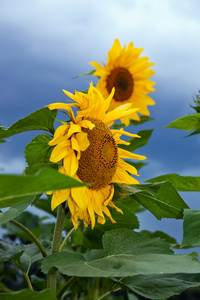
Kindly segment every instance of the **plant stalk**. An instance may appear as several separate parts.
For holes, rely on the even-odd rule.
[[[57,220],[56,223],[54,233],[52,246],[52,250],[51,252],[52,254],[58,252],[59,250],[60,245],[61,241],[63,228],[65,217],[65,208],[66,202],[58,206]],[[48,278],[47,287],[56,295],[57,274],[57,271],[53,271],[55,272],[48,273]]]
[[[28,234],[38,247],[41,252],[41,254],[42,254],[44,258],[45,256],[46,258],[47,254],[44,248],[40,242],[37,238],[30,230],[20,223],[18,221],[14,220],[10,220],[10,222],[14,224],[20,228]]]

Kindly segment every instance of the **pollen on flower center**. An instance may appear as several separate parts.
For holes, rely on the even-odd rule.
[[[77,175],[83,182],[88,183],[93,183],[89,188],[93,189],[98,190],[104,187],[111,182],[112,178],[116,171],[118,156],[117,146],[113,137],[112,133],[108,127],[101,121],[96,119],[88,118],[95,126],[92,130],[84,129],[87,134],[88,138],[90,142],[90,145],[85,151],[81,152],[81,157],[79,161],[79,167],[77,171]]]
[[[123,101],[127,100],[131,96],[133,92],[134,84],[133,78],[131,74],[127,69],[120,67],[113,69],[108,76],[106,82],[106,88],[109,94],[114,86],[115,88],[115,92],[114,97],[115,101],[123,102]]]

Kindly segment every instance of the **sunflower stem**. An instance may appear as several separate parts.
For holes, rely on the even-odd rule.
[[[78,277],[74,276],[72,277],[66,282],[58,293],[57,296],[58,299],[62,299],[61,298],[69,286],[74,283],[77,279],[77,278]]]
[[[105,298],[107,296],[114,292],[121,290],[122,289],[118,287],[118,288],[113,289],[110,291],[99,297],[97,300],[101,300]]]
[[[75,230],[75,228],[73,227],[66,236],[61,245],[59,249],[59,252],[62,252],[63,249],[68,240],[72,234]]]
[[[94,278],[94,289],[93,298],[94,300],[98,300],[99,292],[99,279],[100,281],[99,277],[95,277],[97,278]]]
[[[15,220],[10,220],[9,222],[14,224],[20,228],[25,232],[28,234],[38,247],[41,252],[44,258],[45,257],[47,256],[47,254],[44,248],[40,242],[34,234],[26,227],[17,221]]]
[[[65,217],[65,208],[66,202],[58,206],[57,220],[56,223],[54,233],[52,246],[52,250],[51,252],[52,254],[58,252],[59,250],[60,245],[61,241],[63,228]],[[56,293],[57,275],[57,271],[53,271],[55,272],[49,272],[48,275],[47,286],[55,295]]]

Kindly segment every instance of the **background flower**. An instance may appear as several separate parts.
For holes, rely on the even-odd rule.
[[[97,88],[106,98],[114,86],[115,88],[115,93],[109,108],[111,110],[125,103],[132,103],[132,106],[140,109],[128,117],[123,118],[122,122],[124,122],[127,126],[129,123],[129,118],[136,120],[140,120],[138,113],[146,116],[150,115],[146,105],[152,105],[156,103],[146,94],[153,92],[155,89],[153,88],[154,82],[148,79],[155,73],[149,67],[154,65],[154,63],[148,62],[148,57],[139,57],[143,49],[141,48],[135,48],[132,42],[126,47],[122,48],[118,39],[116,39],[111,49],[108,53],[106,66],[102,66],[96,62],[89,63],[97,69],[94,73],[94,75],[99,76],[100,80],[97,84]]]

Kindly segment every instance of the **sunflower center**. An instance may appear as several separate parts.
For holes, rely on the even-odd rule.
[[[109,94],[114,86],[115,88],[115,92],[114,97],[113,97],[115,101],[117,101],[121,102],[125,101],[131,96],[133,92],[134,84],[133,78],[131,74],[127,69],[120,67],[113,69],[108,76],[106,82],[106,88]]]
[[[116,171],[118,157],[117,146],[112,134],[111,130],[101,121],[96,119],[88,118],[96,126],[91,130],[87,129],[83,129],[87,134],[88,138],[90,142],[90,145],[85,151],[81,152],[81,157],[79,161],[79,167],[77,171],[77,175],[83,182],[88,183],[93,183],[89,188],[96,190],[98,190],[104,187],[111,182],[112,178]]]

